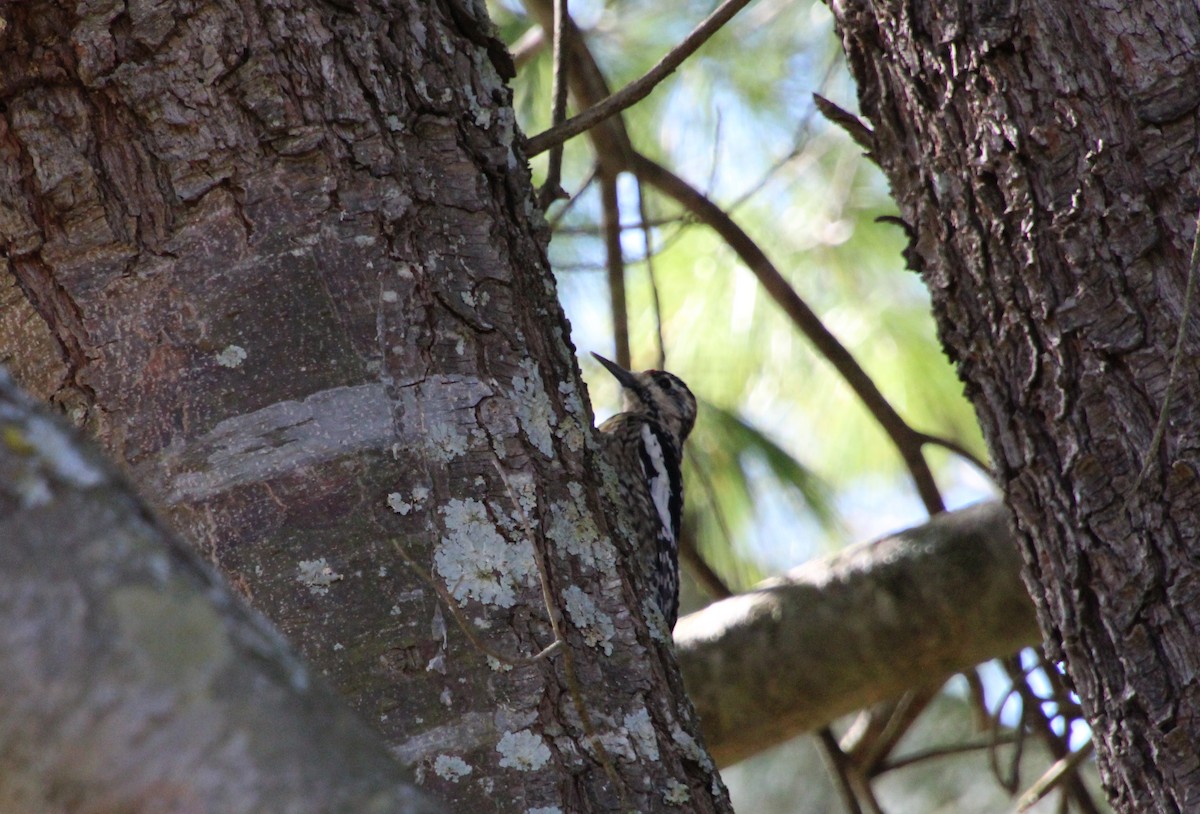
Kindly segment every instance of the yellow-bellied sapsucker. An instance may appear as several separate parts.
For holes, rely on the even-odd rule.
[[[594,357],[617,379],[622,388],[624,411],[601,423],[606,457],[616,470],[619,481],[619,498],[627,506],[635,524],[637,565],[656,596],[659,607],[670,630],[677,620],[679,597],[678,544],[683,506],[682,461],[683,444],[693,427],[697,411],[696,398],[678,377],[664,371],[654,370],[631,372],[594,353]]]

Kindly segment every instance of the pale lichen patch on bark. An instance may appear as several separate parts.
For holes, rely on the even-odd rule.
[[[401,515],[406,515],[412,510],[413,505],[405,500],[401,494],[394,492],[387,495],[387,505],[391,508],[394,513]]]
[[[629,763],[641,763],[647,761],[659,761],[661,757],[653,722],[645,706],[640,706],[636,711],[624,715],[617,720],[603,719],[603,730],[598,733],[598,737],[609,757]]]
[[[663,799],[668,805],[680,806],[688,802],[691,798],[690,792],[686,785],[677,780],[673,779],[668,782],[667,788],[664,792]]]
[[[457,783],[460,779],[472,773],[473,768],[460,757],[452,755],[440,754],[434,759],[434,771],[438,776],[451,782]]]
[[[505,608],[512,607],[517,601],[516,591],[519,586],[530,584],[537,574],[531,542],[523,539],[511,544],[500,534],[490,516],[484,503],[469,497],[465,500],[453,499],[439,509],[446,532],[434,557],[437,570],[444,580],[451,595],[462,605],[471,599]]]
[[[230,368],[237,368],[244,362],[248,355],[246,350],[241,346],[234,344],[230,344],[214,356],[219,366]]]
[[[581,565],[599,570],[607,576],[615,573],[615,556],[613,547],[601,536],[591,512],[586,505],[583,486],[575,481],[567,485],[571,499],[555,501],[552,505],[546,528],[547,535],[569,553],[579,558]]]
[[[487,658],[487,663],[490,669],[495,672],[503,673],[512,671],[513,666],[494,657],[489,655]]]
[[[672,739],[679,745],[684,756],[704,767],[712,767],[713,763],[706,750],[698,743],[694,737],[683,729],[678,722],[673,722],[671,729]]]
[[[522,771],[535,771],[541,769],[550,759],[551,753],[542,736],[527,730],[515,732],[505,732],[495,749],[502,755],[498,765],[505,768],[512,768]]]
[[[647,760],[658,761],[660,757],[657,740],[657,733],[648,711],[644,705],[635,711],[624,716],[624,727],[639,754]]]
[[[469,436],[460,432],[456,426],[449,423],[438,422],[431,425],[426,437],[429,448],[437,454],[448,459],[458,458],[466,454],[469,447]]]
[[[583,449],[586,442],[588,429],[591,423],[585,423],[584,419],[587,415],[578,391],[572,382],[560,382],[558,389],[562,399],[563,406],[568,415],[560,424],[556,434],[566,445],[571,452],[577,452]]]
[[[476,407],[493,394],[492,387],[474,376],[442,375],[431,375],[413,384],[398,389],[399,415],[396,425],[399,429],[399,436],[393,449],[397,453],[416,448],[421,449],[435,461],[445,461],[465,456],[472,447],[473,432],[477,427]]]
[[[520,365],[526,376],[515,376],[511,379],[516,407],[516,416],[526,435],[536,448],[548,458],[554,458],[552,429],[557,426],[558,420],[544,386],[538,366],[533,360],[525,359]]]
[[[670,640],[670,635],[666,628],[666,620],[662,613],[657,600],[650,596],[645,596],[641,603],[642,614],[646,620],[649,634],[655,641],[666,643]]]
[[[312,561],[300,561],[297,567],[298,571],[296,580],[307,587],[315,595],[324,595],[328,593],[329,586],[344,579],[344,575],[337,572],[326,562],[325,558],[320,558]]]
[[[611,617],[599,609],[594,601],[589,595],[576,585],[570,585],[563,592],[563,599],[566,611],[572,622],[582,635],[585,643],[589,646],[599,648],[607,655],[611,655],[613,650],[612,640],[616,634]]]
[[[386,500],[387,505],[393,512],[402,516],[422,507],[430,494],[429,487],[418,486],[413,488],[407,498],[399,492],[389,493]]]

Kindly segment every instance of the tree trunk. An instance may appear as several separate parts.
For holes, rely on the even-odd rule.
[[[347,4],[213,2],[194,8],[137,2],[28,3],[3,9],[0,228],[6,253],[0,358],[17,357],[23,381],[88,427],[180,531],[340,689],[436,794],[461,811],[558,807],[564,810],[653,810],[673,802],[695,811],[729,810],[726,794],[703,747],[668,644],[634,612],[639,600],[619,567],[625,542],[610,540],[592,465],[591,417],[544,254],[545,239],[503,80],[507,57],[472,4],[382,1]],[[522,660],[557,641],[565,641],[543,658]]]
[[[909,259],[929,284],[944,346],[956,361],[981,420],[1025,552],[1026,574],[1052,658],[1065,664],[1091,722],[1107,791],[1119,810],[1197,811],[1200,804],[1200,584],[1195,547],[1200,534],[1199,334],[1189,298],[1189,267],[1198,203],[1197,104],[1200,99],[1200,15],[1194,2],[1167,2],[1122,6],[1083,2],[917,4],[844,0],[832,4],[859,88],[862,111],[875,125],[876,151],[914,236]]]

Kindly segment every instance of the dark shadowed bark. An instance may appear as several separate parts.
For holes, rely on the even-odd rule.
[[[0,231],[5,249],[0,358],[12,358],[21,380],[92,431],[170,521],[383,732],[396,754],[456,809],[651,810],[673,801],[697,812],[729,809],[662,634],[648,629],[608,531],[591,464],[591,417],[544,254],[544,239],[504,82],[508,58],[473,4],[399,1],[352,3],[34,3],[4,6],[0,132]],[[521,661],[557,641],[564,643],[544,658]]]
[[[979,415],[1026,554],[1026,573],[1052,657],[1065,663],[1093,726],[1103,778],[1119,810],[1197,811],[1200,803],[1200,578],[1196,548],[1200,535],[1200,363],[1195,301],[1186,299],[1200,180],[1197,146],[1200,58],[1200,13],[1191,1],[1120,4],[1054,2],[918,4],[849,1],[832,3],[859,87],[862,111],[875,126],[876,154],[915,237],[909,259],[929,283],[943,342],[955,359]]]

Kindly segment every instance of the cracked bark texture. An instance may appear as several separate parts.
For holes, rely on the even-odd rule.
[[[976,407],[1015,521],[1048,652],[1065,665],[1091,721],[1106,789],[1118,810],[1200,811],[1200,577],[1198,569],[1200,432],[1200,330],[1184,299],[1198,203],[1197,108],[1200,98],[1200,13],[1192,2],[1103,3],[973,2],[930,4],[833,0],[831,4],[859,89],[861,109],[875,126],[876,153],[914,236],[908,259],[929,285],[942,338]],[[1174,346],[1182,322],[1186,329],[1162,444],[1151,445],[1167,397]]]
[[[695,811],[729,810],[726,794],[702,746],[670,650],[630,610],[639,596],[619,568],[591,466],[591,418],[556,297],[504,80],[507,55],[491,36],[481,4],[463,0],[336,3],[99,1],[5,5],[0,45],[0,244],[0,354],[24,384],[92,432],[162,512],[380,731],[427,788],[459,810],[657,810],[669,796]],[[533,654],[553,641],[538,572],[542,571],[575,668],[571,681],[564,652],[523,667],[487,663],[407,557],[461,601],[464,620],[491,649],[513,655]]]

